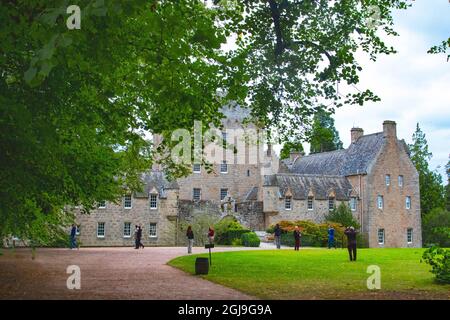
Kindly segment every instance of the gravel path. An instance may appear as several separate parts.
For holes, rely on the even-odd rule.
[[[171,259],[186,254],[186,247],[147,247],[141,250],[136,250],[132,248],[83,248],[79,250],[42,248],[37,250],[36,260],[31,260],[31,249],[2,250],[3,254],[0,258],[0,299],[184,299],[188,300],[203,299],[223,300],[228,299],[256,299],[238,291],[210,282],[199,277],[187,274],[166,264]],[[81,290],[67,290],[66,282],[70,274],[65,273],[68,265],[79,265],[81,272]],[[214,251],[246,250],[244,248],[219,248]],[[194,248],[193,253],[204,253],[208,251],[203,248]],[[274,249],[270,246],[261,249]]]

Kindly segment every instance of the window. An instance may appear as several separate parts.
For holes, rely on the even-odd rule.
[[[386,186],[389,186],[390,184],[390,176],[388,173],[385,177],[385,182]]]
[[[350,202],[350,207],[351,211],[356,211],[357,209],[357,198],[355,197],[351,197]]]
[[[157,224],[155,223],[150,223],[149,228],[149,236],[153,238],[156,237],[157,237]]]
[[[250,170],[247,170],[247,175],[249,178],[250,174]]]
[[[292,208],[292,200],[291,202],[292,198],[289,196],[285,198],[285,209],[287,210],[291,210]]]
[[[98,207],[99,209],[103,209],[106,208],[106,201],[104,200],[98,202]]]
[[[410,244],[413,242],[413,230],[412,228],[408,228],[407,231],[407,243]]]
[[[385,230],[383,229],[378,229],[378,243],[381,244],[379,245],[384,244],[385,240]]]
[[[224,200],[228,195],[228,189],[226,188],[221,188],[220,191],[220,200]]]
[[[199,164],[193,164],[193,172],[196,173],[200,173],[201,171],[201,165]]]
[[[80,230],[81,226],[79,225],[77,225],[76,228],[76,235],[80,235]]]
[[[399,187],[403,187],[403,175],[399,175],[398,178],[398,185]]]
[[[100,238],[104,238],[105,236],[105,223],[103,222],[98,222],[97,225],[97,237]]]
[[[124,196],[124,208],[127,209],[131,209],[132,207],[132,199],[131,194],[129,194]]]
[[[131,236],[131,223],[129,222],[125,222],[124,225],[123,234],[124,238],[130,238]]]
[[[157,209],[157,196],[159,195],[155,194],[150,194],[150,209]]]
[[[220,168],[220,172],[223,173],[227,173],[228,171],[228,166],[226,161],[225,160],[221,163]]]
[[[313,210],[313,197],[308,197],[307,202],[307,206],[308,210]]]
[[[378,209],[383,209],[384,204],[383,197],[384,196],[378,195],[377,199]]]
[[[406,196],[405,201],[405,208],[409,210],[410,208],[411,210],[411,198],[410,196]]]
[[[330,210],[331,212],[334,208],[335,204],[335,199],[332,197],[330,197],[328,203],[329,212]]]
[[[196,201],[200,201],[201,197],[201,189],[199,188],[194,188],[193,191],[193,200]]]

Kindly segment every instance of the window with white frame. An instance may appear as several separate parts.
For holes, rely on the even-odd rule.
[[[124,196],[124,208],[127,209],[131,209],[132,207],[132,198],[131,194],[128,194]]]
[[[76,227],[76,235],[80,235],[80,231],[81,227],[82,226],[78,225]]]
[[[384,205],[384,200],[382,195],[378,195],[377,199],[377,203],[378,209],[383,209]]]
[[[104,238],[105,236],[105,223],[103,222],[98,222],[97,225],[97,237],[100,238]]]
[[[200,201],[201,197],[201,189],[199,188],[193,188],[193,200],[196,201]]]
[[[351,197],[350,200],[350,207],[351,211],[356,211],[357,209],[357,198],[355,197]]]
[[[98,208],[101,209],[105,209],[106,207],[106,201],[104,200],[100,201],[98,203]]]
[[[155,194],[150,194],[150,209],[157,209],[157,196],[159,195]]]
[[[382,245],[383,244],[385,243],[385,230],[383,229],[378,229],[378,244]]]
[[[407,231],[407,242],[408,244],[412,244],[413,242],[413,230],[412,228],[408,228]]]
[[[407,210],[411,209],[411,198],[410,196],[406,196],[405,201],[405,207]]]
[[[291,210],[292,208],[292,198],[291,196],[287,196],[286,198],[285,196],[285,210]]]
[[[413,242],[413,230],[412,228],[408,228],[407,231],[407,243],[410,244]]]
[[[228,189],[226,188],[221,188],[220,191],[220,200],[224,200],[228,195]]]
[[[222,144],[223,148],[226,148],[227,144],[227,134],[224,130],[222,133]]]
[[[309,210],[313,210],[314,198],[312,197],[308,197],[307,202],[307,209]]]
[[[157,224],[155,223],[150,223],[149,226],[149,236],[153,238],[156,237],[157,237]]]
[[[398,178],[398,185],[399,187],[403,187],[403,175],[399,175]]]
[[[196,173],[200,173],[201,171],[201,164],[193,164],[193,172]]]
[[[226,160],[225,160],[221,163],[220,168],[220,172],[223,173],[228,173],[228,165]]]
[[[125,222],[124,224],[123,233],[123,237],[126,238],[130,238],[131,236],[131,223],[129,222]]]
[[[385,182],[386,186],[389,186],[390,184],[390,179],[391,181],[390,176],[391,175],[387,174],[385,176]]]
[[[335,198],[333,197],[329,197],[328,202],[328,207],[329,211],[332,211],[334,209],[335,205]]]

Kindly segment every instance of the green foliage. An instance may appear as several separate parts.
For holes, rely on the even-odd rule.
[[[235,239],[232,239],[231,244],[233,246],[242,246],[243,244],[242,240],[237,238],[233,238]]]
[[[259,247],[260,245],[260,240],[258,236],[253,232],[248,232],[241,235],[241,243],[246,247]]]
[[[443,284],[450,284],[450,249],[441,248],[437,246],[433,246],[425,251],[422,256],[422,260],[431,265],[432,269],[431,271],[436,277],[436,282]]]
[[[433,54],[437,54],[441,53],[446,54],[447,52],[447,63],[450,59],[450,36],[446,41],[442,41],[440,45],[438,45],[431,47],[428,51],[428,53]]]
[[[430,212],[434,208],[442,208],[445,206],[444,189],[442,182],[442,177],[439,173],[431,171],[428,163],[432,156],[432,154],[428,149],[427,141],[424,134],[417,123],[415,132],[412,137],[413,143],[409,145],[411,159],[415,166],[419,174],[420,202],[422,215],[424,216]]]
[[[332,210],[325,218],[326,222],[327,221],[338,223],[346,227],[351,226],[352,226],[356,229],[358,229],[361,227],[353,215],[350,208],[347,204],[343,203],[340,203],[338,207]]]
[[[281,160],[290,158],[289,157],[291,152],[303,152],[304,150],[302,143],[299,141],[294,142],[288,141],[284,143],[282,148],[280,152],[280,158]]]
[[[431,210],[428,214],[423,217],[422,222],[422,235],[424,246],[437,245],[443,247],[450,247],[450,212],[444,209],[440,208],[436,208]]]
[[[244,227],[233,217],[226,217],[214,225],[215,233],[215,243],[223,245],[232,245],[234,240],[241,240],[241,235],[251,231]]]
[[[194,234],[194,241],[195,245],[199,246],[203,246],[208,240],[207,236],[209,227],[213,225],[217,222],[218,218],[212,215],[208,214],[208,211],[203,213],[194,215],[190,221],[183,221],[179,223],[179,237],[181,237],[181,243],[186,239],[186,231],[189,225],[190,225]]]
[[[343,145],[339,137],[339,134],[336,129],[334,124],[334,120],[331,116],[331,114],[323,110],[320,110],[314,115],[312,129],[310,133],[310,153],[317,153],[342,149]]]

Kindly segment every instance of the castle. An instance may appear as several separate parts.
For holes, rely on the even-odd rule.
[[[232,215],[248,228],[257,231],[263,231],[270,225],[282,220],[309,220],[322,223],[326,214],[341,203],[347,203],[361,227],[361,231],[367,240],[369,247],[422,247],[419,184],[418,174],[410,159],[406,142],[397,138],[395,121],[384,121],[382,132],[365,135],[361,128],[351,128],[351,145],[346,149],[314,154],[307,156],[293,152],[287,160],[280,161],[269,146],[264,152],[265,161],[260,158],[254,163],[248,163],[248,151],[232,159],[214,165],[214,171],[209,173],[199,164],[192,165],[192,174],[176,181],[168,181],[160,167],[156,166],[143,176],[144,190],[124,195],[120,204],[103,202],[89,215],[78,213],[75,218],[80,226],[79,238],[83,246],[133,246],[134,225],[142,224],[144,245],[174,246],[184,244],[185,238],[181,227],[197,216],[205,215],[218,221],[226,215]],[[244,109],[238,107],[224,111],[224,140],[227,130],[242,128],[246,113]],[[229,206],[227,212],[222,208],[225,200]],[[258,146],[258,154],[262,154]]]

